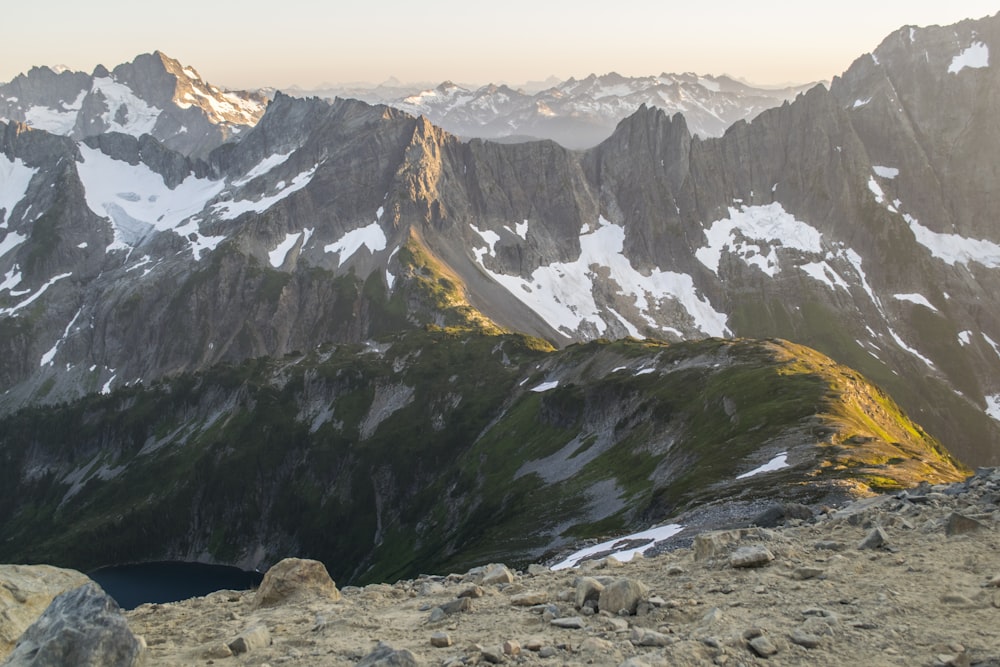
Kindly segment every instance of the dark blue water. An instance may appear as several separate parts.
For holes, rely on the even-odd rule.
[[[161,603],[172,602],[205,595],[218,590],[245,590],[258,587],[263,575],[259,573],[246,571],[233,567],[182,562],[160,562],[118,566],[100,569],[87,574],[95,581],[124,609],[132,609],[144,603]]]

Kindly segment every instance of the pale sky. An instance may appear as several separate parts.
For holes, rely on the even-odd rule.
[[[0,39],[0,81],[7,81],[34,65],[62,65],[89,72],[99,63],[111,68],[142,53],[159,50],[198,70],[210,83],[233,88],[315,86],[323,82],[382,81],[393,75],[403,81],[518,82],[612,72],[635,77],[666,72],[727,73],[763,85],[828,79],[844,71],[855,58],[874,49],[887,34],[904,25],[947,24],[997,13],[997,0],[844,0],[820,3],[787,0],[687,2],[620,0],[504,0],[488,3],[475,0],[381,0],[377,2],[301,0],[244,0],[237,2],[178,0],[162,3],[142,3],[131,0],[39,0],[29,6],[31,17]]]

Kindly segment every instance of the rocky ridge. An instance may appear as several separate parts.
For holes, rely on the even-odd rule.
[[[949,485],[923,485],[893,494],[873,497],[835,508],[815,507],[772,528],[749,527],[703,532],[690,536],[690,546],[662,545],[624,563],[611,556],[584,562],[579,568],[555,571],[534,564],[521,573],[495,563],[465,572],[341,589],[333,596],[328,575],[307,561],[289,560],[272,569],[258,591],[224,591],[178,603],[143,605],[126,614],[130,630],[145,641],[147,665],[239,664],[250,665],[346,665],[603,664],[637,667],[661,665],[918,665],[927,667],[1000,665],[1000,541],[1000,469],[982,469],[965,481]]]

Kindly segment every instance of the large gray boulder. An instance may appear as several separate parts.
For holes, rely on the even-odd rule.
[[[0,660],[4,659],[14,648],[17,641],[28,627],[37,620],[57,595],[80,586],[90,581],[87,576],[75,570],[58,568],[46,565],[6,565],[0,565]]]
[[[145,656],[145,641],[133,635],[118,604],[95,583],[91,582],[58,595],[37,621],[26,630],[7,660],[2,663],[3,667],[132,667],[143,664]]]

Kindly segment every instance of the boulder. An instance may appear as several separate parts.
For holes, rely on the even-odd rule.
[[[57,595],[76,588],[91,581],[87,576],[75,570],[58,568],[46,565],[0,565],[0,617],[3,621],[0,625],[0,661],[11,653],[17,641],[28,627],[37,620]]]
[[[313,598],[319,598],[331,601],[339,601],[340,594],[324,565],[320,561],[294,558],[287,558],[277,563],[267,571],[255,596],[253,603],[253,608],[271,607],[289,602]]]
[[[380,641],[376,648],[359,662],[357,663],[356,667],[418,667],[422,664],[411,651],[404,649],[393,649],[392,646]]]
[[[133,635],[118,604],[95,583],[90,582],[56,597],[45,611],[24,633],[3,665],[9,667],[133,667],[143,663],[146,649],[145,642]]]
[[[247,629],[235,638],[227,643],[227,647],[236,655],[249,652],[270,646],[272,642],[271,636],[267,627],[263,623],[259,623]]]
[[[743,568],[760,567],[774,560],[774,555],[765,547],[761,545],[752,545],[739,548],[730,555],[729,562],[730,567],[737,568]]]
[[[628,578],[619,578],[601,590],[598,600],[598,609],[614,614],[618,614],[623,610],[634,616],[639,602],[647,597],[649,592],[647,587],[641,582]]]
[[[591,577],[581,577],[576,583],[574,600],[576,609],[582,608],[587,601],[592,600],[598,600],[601,592],[605,587],[596,579]]]
[[[482,584],[487,585],[504,584],[513,583],[514,579],[513,573],[505,566],[501,564],[494,564],[487,567],[482,578]]]

